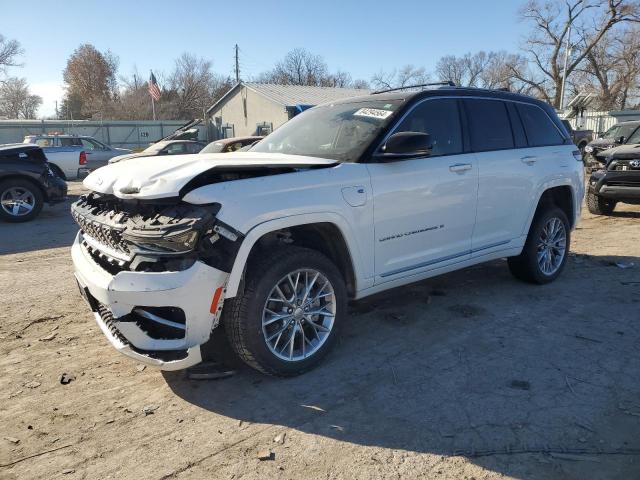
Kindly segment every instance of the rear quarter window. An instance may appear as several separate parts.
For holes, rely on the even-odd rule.
[[[536,147],[558,145],[564,144],[565,140],[558,129],[546,113],[540,108],[534,105],[518,104],[516,106],[526,133],[529,147]]]

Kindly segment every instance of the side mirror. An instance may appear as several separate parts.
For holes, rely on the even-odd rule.
[[[392,135],[388,138],[386,142],[381,148],[381,152],[378,158],[390,160],[400,158],[408,158],[426,156],[431,154],[432,148],[431,135],[421,132],[410,132],[399,132]]]
[[[626,137],[624,136],[620,136],[620,137],[616,139],[616,143],[620,144],[624,144],[626,140]]]

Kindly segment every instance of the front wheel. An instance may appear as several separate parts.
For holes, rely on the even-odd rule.
[[[342,320],[346,313],[347,296],[343,278],[335,265],[325,256],[314,250],[289,245],[273,252],[267,252],[248,269],[243,293],[228,301],[223,310],[223,320],[232,348],[247,364],[264,373],[282,376],[291,376],[303,373],[319,363],[335,343]]]
[[[586,198],[586,202],[589,212],[593,214],[600,215],[610,215],[614,210],[617,202],[612,200],[608,200],[602,197],[591,192],[587,192]]]
[[[570,242],[570,229],[568,220],[564,212],[559,208],[554,206],[546,209],[536,215],[533,221],[522,252],[519,256],[509,258],[508,263],[511,273],[518,279],[532,283],[541,284],[549,283],[558,277],[566,264]]]

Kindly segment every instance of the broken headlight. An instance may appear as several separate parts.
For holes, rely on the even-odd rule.
[[[190,229],[176,232],[148,232],[137,231],[134,233],[127,232],[123,234],[123,239],[136,246],[153,253],[185,253],[194,249],[198,242],[200,232]]]

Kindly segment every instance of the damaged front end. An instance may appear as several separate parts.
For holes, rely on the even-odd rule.
[[[206,342],[219,321],[227,279],[242,240],[242,235],[216,218],[220,205],[192,205],[176,199],[144,200],[125,200],[112,195],[93,192],[82,197],[72,205],[72,214],[81,229],[71,250],[80,290],[94,312],[98,323],[113,345],[122,352],[141,361],[167,369],[185,368],[201,361],[200,345]]]

